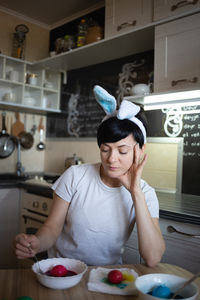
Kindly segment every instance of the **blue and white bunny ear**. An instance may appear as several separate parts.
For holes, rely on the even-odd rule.
[[[93,89],[95,97],[97,101],[101,106],[107,115],[112,114],[116,109],[117,104],[116,101],[115,97],[109,94],[106,90],[101,87],[97,85],[95,85],[94,89]]]

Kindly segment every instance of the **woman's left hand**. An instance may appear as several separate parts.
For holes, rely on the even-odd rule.
[[[130,168],[126,173],[119,177],[120,182],[121,182],[130,193],[133,194],[139,190],[141,190],[140,187],[140,182],[142,174],[143,169],[147,159],[147,154],[144,154],[142,149],[139,148],[139,144],[136,144],[133,151],[133,162]]]

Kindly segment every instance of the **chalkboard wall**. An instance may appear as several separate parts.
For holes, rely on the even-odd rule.
[[[96,101],[93,92],[93,87],[96,85],[100,85],[117,98],[117,95],[119,75],[122,71],[123,66],[128,63],[134,63],[142,66],[136,68],[137,74],[137,78],[132,78],[134,84],[141,82],[146,83],[150,80],[149,75],[153,69],[154,59],[153,61],[154,54],[152,50],[147,52],[100,64],[89,67],[67,72],[67,84],[61,86],[61,106],[62,114],[54,115],[48,115],[47,122],[47,137],[96,137],[97,128],[105,114],[102,109]]]
[[[118,82],[120,73],[124,64],[138,61],[145,60],[145,64],[137,70],[137,78],[133,79],[135,84],[138,82],[148,82],[149,78],[148,75],[153,69],[153,51],[149,51],[144,53],[105,63],[81,69],[68,72],[68,80],[67,85],[62,85],[61,92],[61,105],[62,113],[57,115],[53,114],[49,114],[47,118],[47,137],[77,138],[82,137],[96,137],[97,127],[104,116],[104,112],[96,102],[92,91],[95,84],[99,84],[117,97]],[[182,182],[182,192],[189,194],[200,195],[200,118],[199,114],[185,114],[183,117],[183,128],[178,137],[184,137],[183,175]],[[160,110],[146,112],[146,116],[148,121],[148,128],[147,137],[167,137],[164,128],[164,123],[167,116]],[[71,107],[69,104],[71,100]],[[71,127],[69,125],[71,121]]]

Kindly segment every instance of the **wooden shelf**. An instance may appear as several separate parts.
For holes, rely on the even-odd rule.
[[[42,114],[43,115],[47,113],[48,112],[57,113],[61,113],[61,110],[57,109],[46,108],[42,108],[34,106],[28,106],[20,104],[18,104],[11,102],[4,102],[0,101],[0,109],[5,109],[15,111],[19,111],[19,109],[22,109],[23,111],[30,112],[38,114]]]

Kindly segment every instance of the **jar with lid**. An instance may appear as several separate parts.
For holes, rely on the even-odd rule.
[[[33,85],[37,85],[37,79],[38,75],[36,74],[31,73],[30,75],[28,72],[27,77],[27,83]]]
[[[81,21],[79,25],[78,26],[77,44],[77,47],[80,47],[85,45],[86,41],[87,30],[87,26],[86,19],[81,19]]]
[[[88,44],[101,40],[103,37],[103,28],[99,26],[97,22],[92,19],[90,19],[89,22],[87,31],[86,40],[86,44]]]

